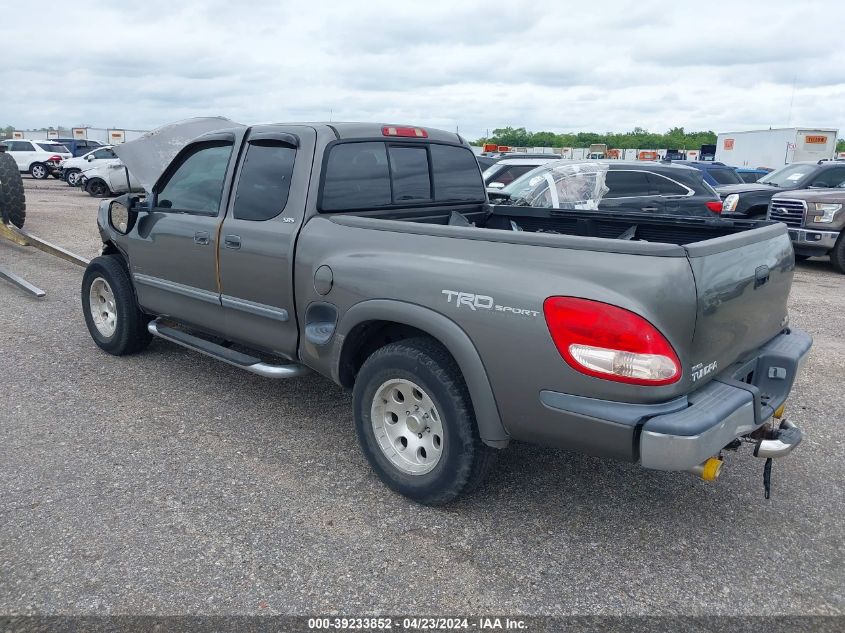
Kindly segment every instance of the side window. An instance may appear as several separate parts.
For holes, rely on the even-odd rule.
[[[684,196],[689,194],[689,189],[670,179],[661,175],[652,173],[647,175],[652,185],[652,189],[656,191],[658,195],[669,196]]]
[[[227,168],[233,145],[229,143],[202,143],[183,157],[180,164],[159,191],[157,197],[157,206],[161,208],[169,208],[212,215],[216,215],[219,211],[223,187]]]
[[[296,150],[290,146],[269,141],[256,141],[249,143],[238,181],[233,212],[234,218],[255,221],[264,221],[278,216],[284,209],[288,198],[296,154]]]
[[[434,188],[435,201],[474,202],[486,201],[486,195],[479,167],[474,155],[468,148],[445,145],[431,144],[432,172]]]
[[[839,187],[845,179],[845,168],[833,168],[822,171],[812,182],[811,186],[818,187]]]
[[[603,198],[608,199],[630,197],[636,197],[653,195],[651,186],[645,172],[616,170],[611,169],[607,173],[605,183],[609,191]]]
[[[92,154],[95,159],[108,159],[117,158],[113,150],[109,148],[97,150]]]
[[[332,147],[326,165],[321,208],[325,211],[360,209],[391,205],[391,185],[385,144],[381,142],[362,142],[360,143],[342,143]]]
[[[507,185],[529,171],[536,168],[536,165],[510,165],[501,170],[492,178],[491,182],[498,182]]]
[[[30,142],[24,141],[11,141],[9,144],[9,151],[34,151],[34,148]]]
[[[393,200],[395,204],[405,201],[419,201],[432,200],[428,161],[428,154],[425,146],[389,146],[390,167],[393,186]]]

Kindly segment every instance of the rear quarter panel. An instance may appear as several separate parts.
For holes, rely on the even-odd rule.
[[[590,245],[609,243],[595,238],[567,238],[569,244],[581,243],[580,249],[492,241],[511,232],[469,228],[437,227],[491,238],[465,239],[376,229],[382,220],[371,220],[373,229],[345,226],[326,216],[317,216],[303,226],[297,246],[296,286],[299,324],[304,324],[306,307],[314,301],[328,301],[337,307],[341,324],[349,308],[368,299],[391,299],[438,312],[458,325],[470,337],[486,369],[502,419],[509,433],[517,439],[542,440],[549,413],[539,401],[539,391],[550,390],[596,398],[638,403],[663,402],[690,390],[688,371],[675,385],[654,388],[628,385],[585,376],[570,368],[555,349],[543,315],[543,302],[548,296],[562,295],[588,298],[626,308],[647,318],[671,341],[685,369],[696,316],[696,294],[690,266],[680,247],[674,256],[637,255],[587,250]],[[336,336],[325,345],[301,344],[299,352],[303,361],[326,375],[331,375],[340,353]],[[323,264],[333,271],[333,287],[327,296],[320,296],[314,289],[314,272]],[[449,292],[463,292],[491,298],[493,309],[485,309],[486,299],[475,309],[449,300]],[[575,439],[563,445],[590,450]],[[494,306],[511,307],[524,314],[498,309]]]

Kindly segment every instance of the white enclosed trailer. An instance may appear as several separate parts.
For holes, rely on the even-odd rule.
[[[723,133],[718,134],[715,160],[731,166],[756,168],[761,167],[774,169],[793,162],[804,161],[815,161],[834,158],[838,130],[831,128],[783,128],[776,129]]]

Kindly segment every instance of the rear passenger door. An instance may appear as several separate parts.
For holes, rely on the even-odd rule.
[[[293,287],[294,243],[303,218],[316,140],[315,129],[305,126],[263,126],[261,132],[250,133],[243,148],[235,177],[235,190],[230,199],[220,233],[219,264],[221,299],[225,322],[224,334],[230,339],[290,357],[295,356],[298,340],[298,329],[295,317]]]
[[[36,156],[36,152],[33,144],[27,141],[12,140],[14,141],[7,141],[7,151],[15,160],[18,166],[19,171],[24,172],[29,170],[30,165],[34,160]]]
[[[664,209],[663,201],[646,172],[637,170],[609,169],[607,174],[605,183],[609,190],[600,203],[600,209],[610,213],[663,213]]]
[[[704,206],[705,199],[700,195],[696,195],[691,188],[677,180],[654,172],[648,172],[648,176],[653,188],[658,194],[661,200],[662,212],[668,215],[685,216],[707,216],[713,214]],[[704,187],[703,180],[700,184]]]

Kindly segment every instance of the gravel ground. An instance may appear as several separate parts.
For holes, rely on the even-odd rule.
[[[837,430],[845,408],[841,387],[845,368],[845,280],[820,259],[799,265],[791,300],[792,323],[813,333],[816,346],[788,404],[794,420],[804,427],[807,439],[797,452],[774,466],[772,500],[762,498],[762,463],[746,451],[729,456],[720,481],[708,484],[685,474],[668,474],[552,449],[517,444],[504,452],[486,486],[471,498],[437,510],[416,505],[386,490],[368,468],[353,437],[350,394],[318,376],[277,384],[160,341],[135,358],[114,358],[98,350],[85,329],[78,296],[82,270],[45,254],[2,243],[0,261],[48,292],[39,301],[0,281],[0,370],[4,387],[0,400],[0,613],[94,614],[369,613],[648,614],[845,614],[843,439]],[[96,200],[57,181],[27,180],[28,230],[91,258],[97,253]]]

